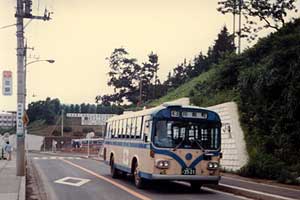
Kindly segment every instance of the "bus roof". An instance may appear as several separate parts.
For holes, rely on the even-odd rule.
[[[184,109],[199,110],[204,111],[211,114],[216,116],[218,120],[219,119],[220,119],[218,114],[216,112],[200,107],[195,106],[191,106],[171,104],[162,104],[162,105],[148,109],[146,109],[139,111],[134,112],[130,112],[120,115],[112,117],[107,120],[107,122],[133,117],[144,116],[149,115],[154,116],[161,111],[167,109],[172,109],[170,108],[177,109]]]

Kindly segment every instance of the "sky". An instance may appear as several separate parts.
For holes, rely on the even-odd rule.
[[[29,65],[27,69],[27,102],[43,100],[47,97],[58,98],[64,103],[68,104],[75,103],[94,103],[95,96],[113,92],[113,88],[107,86],[109,68],[107,60],[114,48],[125,47],[132,57],[137,58],[139,63],[146,61],[148,54],[152,51],[158,54],[160,66],[159,76],[163,81],[169,72],[186,58],[191,59],[201,51],[205,53],[213,43],[224,24],[232,31],[232,15],[223,15],[216,11],[217,5],[217,0],[190,0],[186,1],[180,0],[87,0],[33,0],[33,15],[42,15],[45,8],[53,12],[52,20],[46,22],[37,20],[25,20],[25,25],[29,22],[25,30],[25,36],[29,47],[34,47],[34,51],[28,50],[28,62],[32,61],[37,58],[42,59],[54,59],[56,63],[39,62]],[[16,75],[16,38],[15,33],[16,29],[14,26],[6,29],[0,29],[0,67],[1,77],[3,70],[13,70],[13,95],[9,97],[0,95],[0,110],[16,110]],[[0,0],[0,27],[15,23],[15,0]]]

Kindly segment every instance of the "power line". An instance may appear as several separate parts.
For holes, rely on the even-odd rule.
[[[0,27],[0,29],[3,29],[15,26],[18,24],[10,24],[12,25],[8,25]]]

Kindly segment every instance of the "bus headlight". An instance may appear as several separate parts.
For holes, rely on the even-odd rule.
[[[168,169],[170,165],[169,161],[165,160],[156,160],[155,165],[157,168],[162,169]]]
[[[215,162],[208,162],[207,168],[210,170],[215,170],[219,168],[219,163]]]

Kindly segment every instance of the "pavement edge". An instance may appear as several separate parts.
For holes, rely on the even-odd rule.
[[[277,197],[279,198],[273,197],[271,198],[269,195],[259,194],[252,192],[234,188],[222,185],[205,185],[206,187],[217,190],[224,192],[230,193],[241,196],[246,197],[251,199],[260,200],[271,200],[269,199],[276,200],[286,200],[282,198]]]
[[[20,187],[19,189],[18,200],[25,200],[26,198],[26,176],[22,176],[24,177],[21,177]]]

